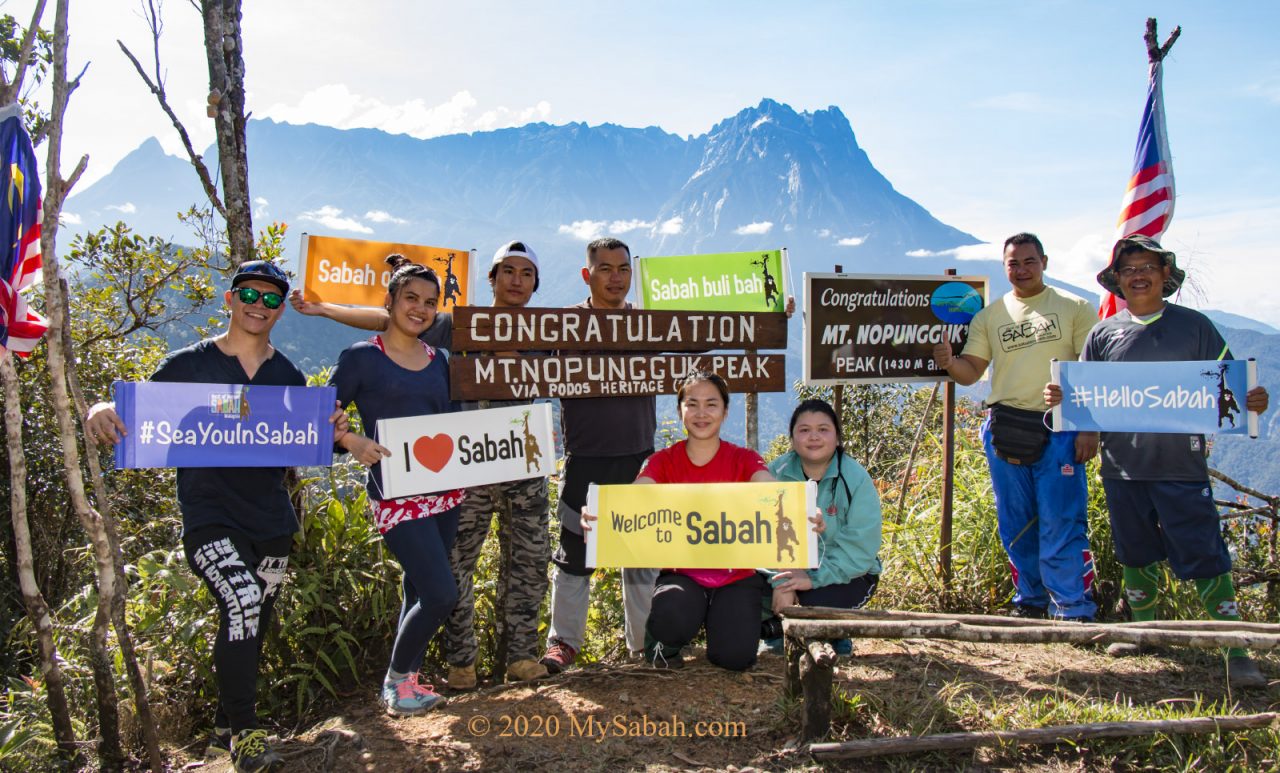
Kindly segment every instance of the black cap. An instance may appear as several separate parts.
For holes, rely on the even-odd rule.
[[[256,260],[241,264],[233,274],[231,287],[234,288],[244,281],[254,279],[268,282],[276,286],[283,295],[287,295],[290,287],[288,278],[284,271],[271,262],[263,260]]]

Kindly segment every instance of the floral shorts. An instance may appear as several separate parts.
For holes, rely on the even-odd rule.
[[[414,496],[376,501],[374,512],[374,523],[380,534],[384,534],[402,522],[428,517],[445,512],[460,505],[465,497],[465,490],[460,489],[443,493]]]

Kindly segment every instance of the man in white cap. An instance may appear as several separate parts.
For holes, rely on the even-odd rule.
[[[471,689],[478,683],[475,667],[479,652],[474,623],[475,603],[473,575],[495,512],[499,518],[499,539],[504,542],[503,553],[509,556],[508,576],[499,578],[495,626],[507,633],[506,679],[513,682],[547,676],[547,668],[538,661],[538,629],[540,605],[548,587],[547,567],[550,561],[548,480],[543,477],[470,488],[462,505],[451,561],[459,593],[459,600],[444,628],[444,641],[449,668],[447,680],[451,689]],[[538,256],[526,242],[514,241],[505,244],[495,252],[488,275],[494,298],[493,307],[525,307],[539,285]],[[467,407],[484,408],[530,404],[531,400],[483,401]]]

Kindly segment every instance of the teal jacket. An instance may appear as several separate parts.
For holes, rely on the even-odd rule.
[[[859,463],[847,454],[838,453],[832,460],[826,472],[818,484],[818,504],[826,519],[826,530],[820,537],[820,567],[807,570],[814,588],[848,582],[869,572],[879,574],[882,569],[878,554],[881,545],[882,519],[879,495],[869,474]],[[794,451],[788,451],[769,464],[770,472],[778,479],[784,481],[806,481],[800,459]]]

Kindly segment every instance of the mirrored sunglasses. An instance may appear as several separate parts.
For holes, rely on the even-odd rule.
[[[251,305],[261,299],[263,306],[271,310],[277,309],[284,303],[284,296],[278,293],[272,292],[262,292],[256,289],[247,287],[241,287],[233,291],[242,304]]]

